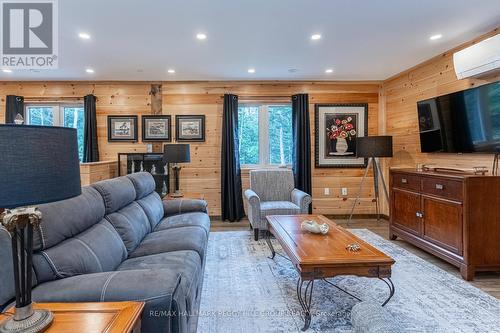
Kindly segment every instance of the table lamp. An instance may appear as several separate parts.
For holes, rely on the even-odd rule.
[[[349,222],[352,220],[353,213],[361,194],[366,177],[367,177],[370,166],[373,166],[373,171],[374,191],[376,206],[377,220],[380,220],[379,188],[379,179],[381,180],[387,201],[389,201],[389,197],[385,181],[380,166],[378,159],[382,157],[393,157],[392,136],[367,136],[365,137],[360,137],[356,138],[356,143],[357,157],[361,157],[368,158],[368,162],[360,186],[357,196],[350,213]]]
[[[180,192],[179,185],[179,176],[181,168],[180,163],[186,163],[190,162],[190,148],[189,144],[165,144],[164,147],[163,159],[163,163],[173,163],[172,168],[174,172],[175,184],[175,192],[170,197],[181,197],[184,195]]]
[[[0,208],[6,209],[0,216],[1,223],[10,234],[12,239],[12,250],[14,270],[15,302],[15,312],[14,316],[0,323],[0,333],[23,332],[40,332],[50,325],[53,319],[52,313],[47,310],[34,310],[31,299],[32,281],[33,230],[42,222],[42,214],[35,205],[57,201],[73,197],[81,194],[80,173],[78,156],[77,133],[75,129],[58,127],[10,125],[0,125],[0,178],[2,182],[0,194]],[[8,283],[1,280],[2,284]]]

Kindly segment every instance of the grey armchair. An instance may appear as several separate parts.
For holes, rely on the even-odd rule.
[[[304,192],[294,188],[294,179],[293,172],[289,169],[266,169],[262,170],[250,170],[250,188],[244,192],[244,196],[247,214],[251,225],[254,231],[254,239],[258,240],[260,230],[268,230],[267,226],[266,215],[286,215],[307,214],[312,200],[310,195]]]

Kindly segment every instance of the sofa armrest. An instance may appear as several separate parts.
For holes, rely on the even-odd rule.
[[[308,194],[300,190],[296,189],[294,189],[291,194],[291,199],[294,204],[300,207],[301,213],[306,215],[309,211],[309,205],[311,204],[312,200],[311,196]]]
[[[164,215],[169,216],[193,212],[199,212],[208,213],[207,208],[208,204],[205,200],[193,199],[174,199],[172,200],[163,200]]]
[[[33,300],[40,303],[45,302],[106,302],[129,301],[142,301],[146,303],[142,316],[142,330],[148,332],[159,332],[163,333],[170,332],[169,328],[173,325],[180,327],[179,331],[187,331],[185,319],[182,315],[158,316],[157,313],[175,313],[179,314],[186,310],[186,292],[181,285],[181,273],[168,269],[145,269],[141,270],[114,271],[81,275],[43,283],[33,289]]]
[[[255,226],[259,225],[261,217],[259,216],[261,215],[260,210],[261,210],[260,205],[260,199],[258,195],[252,190],[251,189],[247,189],[244,193],[245,200],[248,204],[247,205],[247,213],[250,223]]]

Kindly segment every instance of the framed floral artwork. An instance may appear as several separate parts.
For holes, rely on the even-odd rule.
[[[366,167],[367,162],[365,158],[357,157],[356,144],[356,138],[368,135],[368,104],[315,104],[315,167],[336,167],[340,168],[351,167]]]

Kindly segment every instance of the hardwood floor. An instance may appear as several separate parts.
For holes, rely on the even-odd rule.
[[[347,220],[343,220],[331,218],[338,224],[346,228],[357,229],[367,229],[388,240],[388,222],[384,220],[378,222],[374,219],[353,219],[348,227]],[[474,286],[495,297],[500,300],[500,272],[477,272],[474,281],[469,282]],[[395,241],[391,241],[423,259],[437,266],[455,276],[461,278],[459,270],[455,267],[440,259],[404,241],[398,239]],[[248,220],[243,220],[235,223],[231,223],[214,220],[212,222],[211,231],[229,231],[246,230],[250,231]]]

